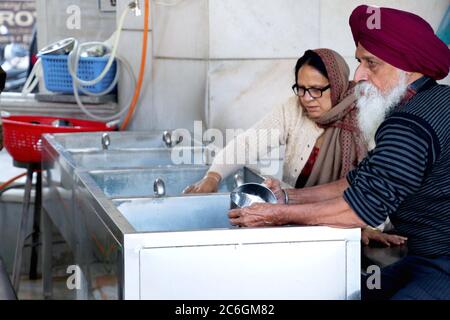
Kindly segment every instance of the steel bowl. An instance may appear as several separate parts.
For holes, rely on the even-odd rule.
[[[54,54],[55,55],[62,55],[70,53],[73,50],[75,42],[75,38],[67,38],[62,40],[61,40],[51,44],[45,47],[39,51],[38,55]]]
[[[248,207],[256,203],[270,203],[275,204],[277,203],[277,199],[274,193],[268,188],[264,185],[256,183],[246,183],[239,186],[232,191],[230,195],[230,205],[231,209],[238,208],[243,208]]]

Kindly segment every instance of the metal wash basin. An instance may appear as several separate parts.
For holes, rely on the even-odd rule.
[[[198,181],[204,176],[210,166],[204,165],[193,166],[167,166],[158,168],[136,169],[90,171],[89,175],[102,192],[108,197],[154,197],[154,183],[156,179],[162,179],[165,186],[165,196],[176,196],[181,195],[183,190],[189,185]],[[231,175],[220,183],[218,192],[223,192],[230,193],[239,183],[254,182],[262,182],[264,178],[248,168],[244,168]]]
[[[229,194],[216,194],[205,197],[205,196],[172,197],[147,199],[114,199],[113,202],[122,214],[137,232],[183,231],[192,230],[232,228],[227,215],[230,205],[230,201]]]
[[[209,161],[206,159],[207,153],[204,152],[204,147],[188,147],[164,148],[154,148],[142,150],[108,150],[104,151],[74,152],[68,152],[71,158],[75,167],[81,170],[106,169],[140,168],[184,164],[205,164]]]
[[[91,172],[79,172],[79,180],[75,189],[78,217],[76,225],[78,245],[81,250],[76,259],[83,276],[83,294],[80,298],[94,298],[99,291],[112,293],[110,299],[281,299],[357,299],[359,295],[360,263],[360,229],[335,229],[324,227],[294,227],[238,228],[230,225],[227,215],[230,205],[229,193],[155,198],[111,197],[104,193],[99,179],[95,180]],[[245,179],[252,180],[252,170],[245,167],[244,172]],[[284,270],[280,277],[273,278],[273,270]],[[114,171],[103,171],[106,181]],[[144,170],[134,170],[142,175]]]
[[[52,218],[58,229],[63,230],[67,236],[69,244],[74,243],[75,234],[71,228],[77,217],[74,211],[74,183],[77,179],[76,171],[120,169],[129,168],[144,168],[178,164],[177,162],[185,161],[185,163],[206,161],[203,157],[203,148],[200,144],[190,141],[189,136],[174,147],[163,146],[163,132],[108,132],[110,140],[107,151],[102,149],[102,132],[71,134],[46,134],[43,138],[43,157],[48,164],[46,172],[46,184],[43,189],[43,206]],[[151,190],[153,181],[149,181],[149,190]],[[137,149],[144,146],[144,149]]]
[[[219,193],[204,195],[181,195],[183,188],[202,178],[210,166],[204,164],[196,165],[168,164],[168,159],[173,160],[173,141],[178,141],[175,135],[170,148],[162,139],[162,132],[152,134],[143,133],[111,132],[104,149],[101,133],[62,135],[45,135],[43,141],[44,158],[49,160],[50,165],[46,171],[47,184],[43,189],[45,229],[52,231],[52,221],[69,245],[79,272],[80,288],[76,293],[78,299],[316,299],[359,299],[360,277],[360,230],[293,226],[289,227],[237,228],[230,225],[227,215],[230,204],[229,192],[239,183],[263,181],[264,177],[251,167],[245,166],[221,183]],[[51,261],[51,232],[43,232],[44,261]],[[193,157],[203,144],[182,138],[188,151],[186,158]],[[51,276],[48,262],[44,270],[44,290],[48,290]],[[273,277],[273,270],[284,270],[278,277]],[[274,163],[274,168],[281,168],[279,161]]]
[[[48,136],[47,139],[51,143],[58,146],[62,149],[69,151],[86,152],[106,149],[111,150],[149,149],[147,148],[164,148],[178,146],[187,146],[200,145],[203,143],[194,141],[188,130],[175,130],[172,132],[160,130],[162,131],[138,132],[108,132],[107,135],[108,144],[104,147],[104,133],[100,132],[95,132],[71,134],[59,134]],[[170,141],[164,139],[164,132]]]

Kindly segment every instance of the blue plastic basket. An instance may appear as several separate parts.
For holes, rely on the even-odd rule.
[[[68,70],[68,55],[48,55],[41,55],[42,64],[44,72],[44,79],[47,90],[60,93],[73,93],[72,79]],[[81,79],[87,81],[96,79],[104,69],[108,61],[108,57],[81,57],[79,61],[77,76]],[[83,89],[93,93],[98,93],[107,89],[111,84],[114,79],[116,71],[116,63],[115,60],[110,69],[102,80],[94,86],[83,86]]]

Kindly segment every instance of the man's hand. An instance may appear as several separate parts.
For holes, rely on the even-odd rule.
[[[281,183],[279,180],[267,178],[263,183],[265,185],[274,193],[277,199],[277,202],[280,204],[285,204],[285,195],[281,187]]]
[[[183,191],[184,194],[193,193],[213,193],[217,192],[219,183],[221,179],[220,175],[216,173],[210,172],[203,178],[203,179],[190,186],[186,187]]]
[[[396,246],[401,245],[403,245],[407,239],[406,237],[384,233],[378,230],[374,230],[368,228],[362,229],[361,238],[362,243],[367,246],[371,241],[375,241],[383,244],[388,247],[392,245]]]
[[[230,224],[245,227],[253,227],[272,226],[276,226],[286,224],[283,220],[284,219],[283,214],[283,205],[262,203],[257,203],[249,207],[238,209],[234,209],[229,211],[228,215],[230,219]]]

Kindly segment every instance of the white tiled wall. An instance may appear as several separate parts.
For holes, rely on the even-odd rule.
[[[247,128],[269,110],[285,100],[291,95],[290,87],[293,82],[293,69],[296,60],[306,49],[320,47],[333,48],[344,56],[350,67],[352,77],[358,63],[354,59],[354,46],[348,21],[351,12],[358,5],[367,2],[356,0],[160,0],[151,2],[153,52],[154,60],[149,56],[147,61],[152,64],[152,81],[147,84],[131,129],[136,130],[177,127],[192,128],[194,120],[205,119],[208,127],[225,128]],[[450,0],[382,0],[369,3],[407,10],[420,15],[437,29]],[[137,43],[143,22],[130,18],[125,29],[133,29],[132,43],[127,46],[129,56],[137,71],[140,59],[140,48]],[[119,8],[129,0],[119,0]],[[120,91],[128,91],[126,83]],[[450,77],[442,82],[450,83]]]
[[[129,105],[134,94],[135,87],[139,74],[139,62],[141,61],[142,39],[143,35],[141,31],[123,30],[118,49],[118,55],[130,63],[136,82],[133,84],[129,75],[122,67],[119,85],[119,104],[122,109]],[[152,59],[147,59],[146,64],[146,69],[139,100],[139,107],[137,108],[129,128],[131,130],[142,131],[150,125],[151,119],[150,114],[152,106],[153,93],[152,86],[152,71],[154,65]],[[151,56],[152,50],[152,32],[149,32],[148,37],[149,41],[147,47],[148,56]]]
[[[307,48],[316,48],[319,44],[319,1],[303,0],[278,0],[274,1],[248,0],[209,0],[210,43],[210,57],[214,59],[245,58],[296,58]]]
[[[172,59],[155,59],[153,66],[153,108],[150,108],[148,99],[141,105],[141,109],[146,111],[145,117],[150,118],[151,129],[185,128],[193,131],[194,121],[199,120],[203,121],[205,107],[206,91],[207,61]]]
[[[291,86],[295,82],[294,73],[294,68],[295,60],[238,60],[236,61],[217,61],[211,62],[209,70],[209,118],[208,127],[217,128],[223,130],[227,129],[248,128],[273,108],[273,107],[282,103],[291,95]]]
[[[208,59],[208,0],[188,0],[180,2],[177,6],[167,6],[156,4],[152,6],[154,14],[156,17],[154,26],[155,32],[154,36],[155,46],[155,55],[161,57],[186,58],[195,58]]]

